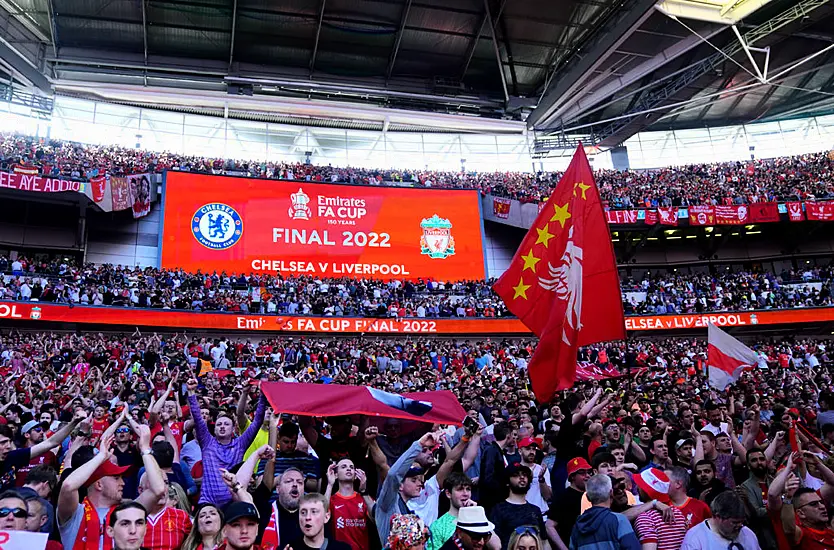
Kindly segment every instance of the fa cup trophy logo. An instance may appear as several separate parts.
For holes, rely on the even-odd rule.
[[[291,195],[292,206],[289,208],[288,213],[293,220],[309,220],[311,217],[311,211],[308,205],[310,201],[310,197],[299,188],[298,192]]]

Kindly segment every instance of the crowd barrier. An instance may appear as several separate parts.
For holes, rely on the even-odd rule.
[[[487,335],[502,334],[524,336],[531,333],[517,318],[444,318],[436,319],[414,318],[374,318],[283,316],[240,314],[228,312],[201,312],[97,306],[73,306],[49,303],[0,301],[0,321],[7,324],[16,322],[41,323],[54,322],[93,325],[143,326],[174,329],[273,332],[296,332],[356,334],[360,333],[383,334],[395,333],[431,335]],[[711,322],[717,326],[730,327],[828,322],[834,321],[834,307],[773,310],[626,317],[626,329],[630,331],[682,330],[706,327]]]

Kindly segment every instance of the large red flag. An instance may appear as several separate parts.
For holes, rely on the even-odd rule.
[[[575,381],[578,347],[602,341],[625,339],[625,328],[618,274],[606,218],[586,155],[580,144],[566,171],[519,247],[508,269],[495,284],[494,289],[502,298],[509,308],[540,340],[528,367],[534,393],[541,402],[549,401],[557,391],[571,387]]]

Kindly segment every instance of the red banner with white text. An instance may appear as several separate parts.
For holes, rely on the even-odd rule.
[[[733,206],[715,206],[715,217],[717,225],[741,225],[749,222],[749,210],[747,205],[737,205]]]
[[[646,225],[657,225],[659,222],[659,218],[657,210],[646,210],[645,217],[644,221]]]
[[[821,203],[815,202],[806,202],[805,205],[807,219],[811,221],[830,221],[834,220],[834,202],[825,202]]]
[[[33,192],[44,193],[71,192],[84,193],[86,183],[78,181],[47,177],[33,174],[14,172],[0,172],[0,188],[5,188]]]
[[[689,218],[689,224],[692,226],[710,226],[715,224],[715,207],[711,206],[691,206],[688,208]]]
[[[638,220],[638,210],[607,210],[606,215],[607,221],[609,224],[622,225],[636,224]]]
[[[801,202],[787,202],[786,207],[788,212],[789,220],[792,222],[799,222],[804,220],[803,208]]]
[[[393,319],[330,317],[304,317],[225,313],[211,313],[135,308],[80,306],[71,307],[49,303],[1,301],[0,306],[0,322],[59,323],[75,323],[81,325],[102,325],[167,328],[175,330],[208,330],[259,332],[345,333],[390,334],[469,334],[473,335],[510,334],[529,335],[530,331],[517,318],[453,318],[433,319],[417,318]],[[724,327],[829,322],[834,321],[834,307],[824,307],[748,312],[731,312],[645,316],[626,316],[625,323],[627,331],[662,330],[704,328],[710,323]]]
[[[511,206],[513,201],[510,199],[498,197],[493,197],[493,212],[495,216],[502,219],[506,219],[509,217]]]

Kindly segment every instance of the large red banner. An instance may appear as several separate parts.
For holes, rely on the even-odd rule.
[[[484,279],[485,273],[479,197],[477,191],[421,189],[294,182],[185,173],[168,171],[165,179],[161,267],[233,273],[275,273],[320,276],[445,280]]]
[[[426,319],[422,318],[394,319],[320,317],[298,317],[224,313],[206,313],[134,308],[79,306],[71,308],[65,305],[31,302],[0,302],[0,321],[58,322],[97,325],[109,325],[154,327],[177,329],[276,332],[401,334],[468,334],[475,335],[508,334],[530,335],[530,331],[517,318],[484,319],[478,318]],[[834,307],[746,312],[733,312],[625,317],[626,330],[632,331],[704,328],[710,323],[727,327],[822,322],[834,321]]]
[[[497,197],[493,197],[493,212],[495,216],[502,219],[506,219],[509,217],[511,206],[513,201],[510,199]]]
[[[608,210],[606,213],[607,223],[612,224],[625,225],[637,223],[638,217],[638,210]]]
[[[665,225],[678,226],[678,209],[675,207],[658,207],[657,211],[660,225]]]
[[[772,202],[766,202],[762,203],[754,203],[749,205],[750,217],[750,223],[772,223],[780,221],[780,215],[778,209],[778,203]]]
[[[792,222],[798,222],[804,220],[804,216],[801,202],[787,202],[786,207],[788,212],[789,220]]]
[[[825,202],[821,203],[813,202],[806,202],[805,205],[807,219],[813,221],[830,221],[834,220],[834,202]]]
[[[0,188],[6,188],[25,191],[44,193],[67,192],[76,192],[83,193],[86,183],[78,181],[47,177],[34,174],[7,172],[0,172]]]
[[[715,207],[711,206],[688,206],[689,220],[689,224],[693,226],[710,226],[715,224]]]
[[[441,391],[415,392],[396,394],[365,386],[355,386],[328,384],[265,382],[262,386],[263,393],[274,409],[289,414],[330,417],[360,414],[376,417],[396,418],[421,422],[460,425],[466,413],[453,393],[445,390]]]
[[[749,219],[749,210],[747,205],[737,205],[733,206],[715,206],[715,217],[717,225],[739,225],[748,223]]]

